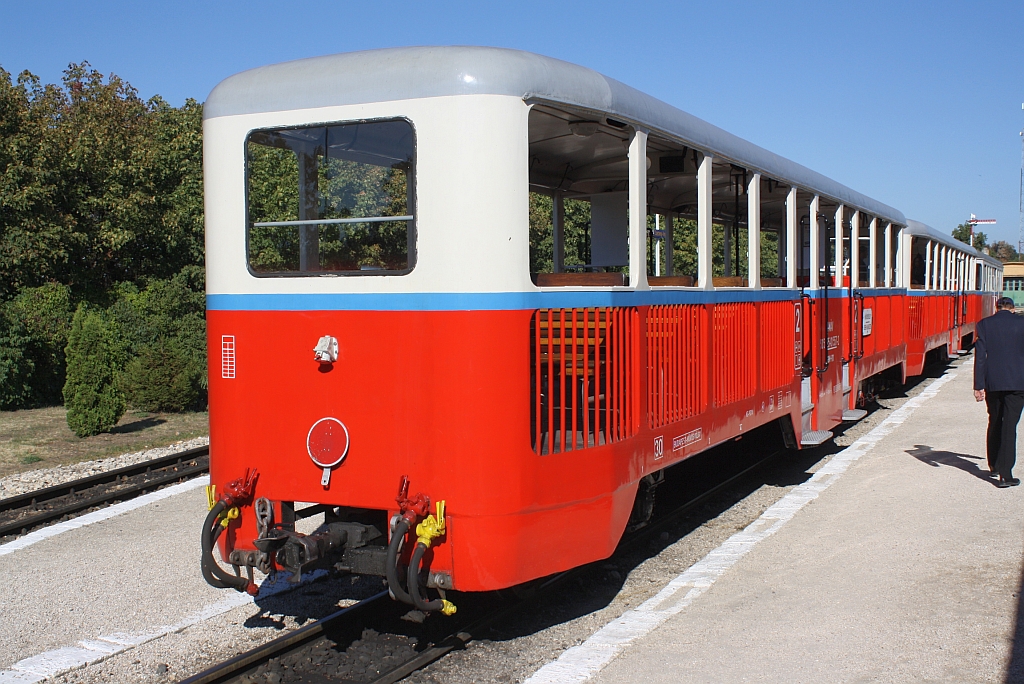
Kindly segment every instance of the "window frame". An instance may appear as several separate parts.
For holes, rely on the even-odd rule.
[[[418,138],[416,126],[412,120],[403,116],[386,117],[322,122],[312,122],[294,125],[258,127],[248,130],[242,142],[242,153],[244,172],[244,189],[245,225],[243,246],[245,267],[251,276],[257,278],[329,278],[406,276],[414,271],[418,263],[418,200],[417,181],[418,159]],[[364,271],[283,271],[268,273],[257,272],[252,267],[250,260],[250,232],[253,223],[250,218],[250,168],[248,152],[248,145],[253,134],[261,132],[272,132],[358,124],[389,123],[392,122],[404,122],[410,127],[413,136],[411,170],[411,214],[412,218],[404,222],[409,226],[407,239],[409,267],[399,270],[384,270],[368,269]]]

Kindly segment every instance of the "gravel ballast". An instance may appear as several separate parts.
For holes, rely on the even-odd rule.
[[[0,500],[48,487],[63,484],[78,479],[132,465],[195,448],[208,445],[210,440],[207,436],[174,443],[168,446],[154,448],[103,459],[93,460],[24,472],[0,478]]]

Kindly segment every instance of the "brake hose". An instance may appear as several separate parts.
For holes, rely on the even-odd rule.
[[[204,578],[208,583],[217,588],[232,588],[238,591],[248,591],[252,593],[249,580],[243,577],[230,574],[221,567],[213,555],[215,545],[224,528],[219,517],[225,510],[225,503],[219,500],[209,512],[202,531],[202,569]]]
[[[409,522],[402,517],[395,525],[387,551],[385,571],[389,587],[394,598],[408,604],[413,604],[412,598],[401,586],[398,576],[398,554],[409,527]]]
[[[420,594],[418,574],[423,555],[428,547],[422,543],[417,543],[410,562],[408,578],[409,592],[414,606],[422,611],[440,611],[448,615],[454,612],[454,605],[443,599],[437,599],[430,601],[425,601]]]

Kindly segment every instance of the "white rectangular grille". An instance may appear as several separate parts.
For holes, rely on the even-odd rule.
[[[232,335],[222,335],[222,378],[229,379],[235,378],[235,337]]]

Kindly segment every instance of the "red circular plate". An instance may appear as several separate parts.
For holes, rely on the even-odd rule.
[[[346,426],[338,419],[331,417],[325,417],[314,423],[307,436],[307,451],[314,463],[321,468],[330,468],[340,463],[346,456],[349,446],[349,434]]]

